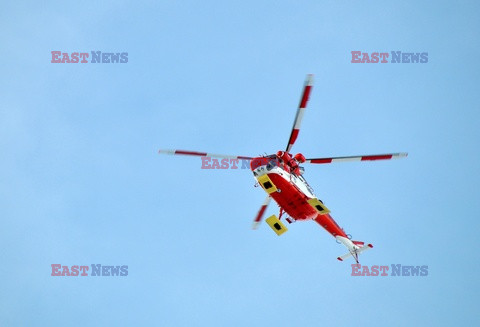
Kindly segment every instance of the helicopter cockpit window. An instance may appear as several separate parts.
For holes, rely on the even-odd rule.
[[[279,164],[277,159],[276,156],[274,157],[266,157],[268,161],[267,166],[266,165],[267,170],[270,170],[278,166],[278,164]]]
[[[273,159],[271,160],[267,163],[267,170],[270,170],[277,166],[278,166],[278,164],[276,160]]]

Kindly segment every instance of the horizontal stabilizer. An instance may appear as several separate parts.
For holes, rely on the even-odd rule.
[[[352,241],[346,238],[337,235],[336,239],[345,245],[349,251],[348,253],[338,257],[336,258],[340,261],[343,261],[351,256],[354,258],[357,263],[359,263],[358,259],[358,255],[374,247],[373,246],[372,244],[363,245],[366,243],[359,241]]]

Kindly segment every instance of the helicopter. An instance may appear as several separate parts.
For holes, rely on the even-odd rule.
[[[302,153],[292,154],[291,151],[298,137],[302,121],[313,86],[313,74],[308,74],[306,78],[290,136],[285,151],[279,150],[274,154],[255,157],[215,154],[204,152],[177,150],[158,150],[160,154],[195,156],[204,158],[219,158],[231,160],[249,160],[251,170],[256,181],[255,187],[259,185],[267,194],[253,222],[253,229],[257,229],[262,220],[268,206],[272,199],[277,203],[280,209],[278,217],[273,214],[265,220],[272,230],[279,236],[285,233],[288,229],[282,221],[282,217],[285,216],[285,222],[290,224],[299,221],[313,220],[335,238],[337,242],[343,244],[349,252],[338,257],[339,262],[351,257],[359,264],[358,256],[366,250],[373,248],[373,244],[352,240],[351,236],[344,231],[330,215],[330,211],[325,205],[315,194],[312,188],[304,178],[304,168],[301,164],[327,164],[340,162],[363,161],[371,161],[397,159],[407,157],[408,153],[397,153],[316,158],[306,158]]]

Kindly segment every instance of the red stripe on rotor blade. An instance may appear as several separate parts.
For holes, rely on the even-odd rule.
[[[257,216],[254,221],[256,223],[260,221],[267,207],[267,205],[263,205],[257,215]]]
[[[293,145],[295,142],[297,138],[299,133],[299,129],[293,129],[292,132],[289,142],[289,145]]]
[[[184,155],[201,156],[207,156],[207,153],[203,153],[190,151],[176,150],[175,153],[177,155]]]
[[[365,156],[361,158],[361,161],[367,161],[372,160],[370,161],[377,160],[387,160],[392,158],[392,155],[378,155],[376,156]]]
[[[312,86],[307,86],[309,85],[305,86],[304,92],[301,100],[299,108],[306,108],[307,102],[308,102],[310,93]]]
[[[332,162],[332,159],[330,158],[326,158],[328,159],[311,159],[310,163],[315,163],[319,164],[330,163]]]

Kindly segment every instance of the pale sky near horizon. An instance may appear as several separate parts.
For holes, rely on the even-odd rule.
[[[479,325],[476,301],[479,291],[477,239],[480,211],[478,170],[480,138],[480,65],[475,56],[480,51],[480,2],[420,1],[298,1],[201,1],[5,2],[0,5],[0,154],[0,261],[0,326],[135,326],[325,326]],[[310,72],[316,79],[294,152],[310,157],[409,152],[408,158],[390,161],[306,166],[305,178],[331,211],[334,218],[354,239],[372,243],[375,247],[360,257],[362,265],[428,265],[428,276],[351,277],[351,261],[339,262],[335,259],[347,251],[313,221],[288,225],[289,231],[278,238],[264,222],[255,232],[250,225],[265,197],[249,170],[205,170],[199,158],[157,155],[157,149],[181,149],[253,156],[285,149],[305,77]],[[51,63],[51,52],[128,52],[128,63]],[[428,52],[428,63],[351,63],[351,52]],[[51,264],[128,266],[128,276],[51,276]],[[272,202],[266,215],[278,214],[278,207]]]

